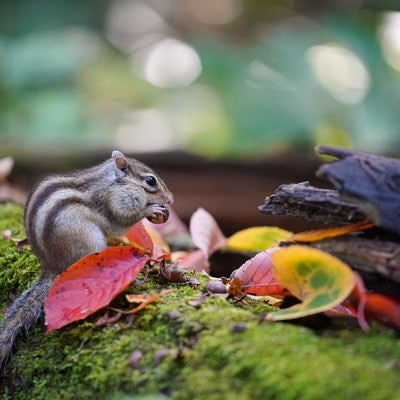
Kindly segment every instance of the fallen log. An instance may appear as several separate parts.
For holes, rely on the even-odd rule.
[[[322,165],[318,170],[317,174],[328,179],[336,186],[336,190],[315,188],[306,182],[279,186],[264,202],[259,208],[259,212],[270,215],[285,215],[311,222],[323,223],[338,226],[353,224],[368,219],[372,220],[378,225],[376,229],[309,243],[312,246],[328,252],[338,257],[360,272],[365,277],[369,288],[393,295],[400,296],[400,191],[397,185],[400,178],[400,161],[367,153],[344,149],[322,146],[317,149],[320,153],[342,157],[337,161]]]

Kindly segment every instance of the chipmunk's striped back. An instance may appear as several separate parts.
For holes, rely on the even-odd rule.
[[[69,207],[75,207],[76,214],[86,209],[82,214],[98,213],[97,206],[92,200],[93,196],[93,188],[97,186],[100,181],[106,184],[114,178],[106,179],[106,165],[104,165],[63,175],[54,175],[44,179],[33,189],[28,197],[25,208],[24,219],[24,223],[28,241],[31,244],[32,248],[43,264],[47,267],[47,263],[55,260],[48,260],[49,245],[54,226],[58,216],[62,214],[65,209]],[[66,260],[67,264],[71,260]]]

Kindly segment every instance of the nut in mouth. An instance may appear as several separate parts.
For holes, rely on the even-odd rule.
[[[153,204],[153,213],[149,216],[147,218],[149,221],[155,224],[159,224],[163,223],[167,221],[169,217],[169,212],[168,208],[161,204]]]

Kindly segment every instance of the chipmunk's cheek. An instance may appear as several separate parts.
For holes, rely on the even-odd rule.
[[[168,208],[163,205],[159,204],[153,204],[152,207],[152,211],[153,211],[151,215],[147,216],[147,219],[151,222],[155,224],[159,224],[163,223],[167,221],[169,217],[169,212]]]

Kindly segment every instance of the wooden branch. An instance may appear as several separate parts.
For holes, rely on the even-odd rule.
[[[375,237],[348,235],[332,239],[327,239],[307,244],[330,253],[352,266],[356,270],[369,274],[370,288],[389,294],[393,295],[391,285],[387,284],[388,280],[400,283],[400,245],[398,236],[384,231],[378,231]],[[282,185],[277,188],[274,194],[266,198],[265,203],[258,209],[263,213],[271,215],[283,215],[295,217],[314,222],[320,222],[337,225],[343,225],[359,222],[367,218],[358,205],[342,200],[336,190],[318,189],[304,182],[296,184]],[[399,290],[398,283],[393,291]],[[375,276],[385,277],[385,281]]]
[[[270,215],[285,215],[303,219],[309,221],[338,225],[342,225],[360,222],[367,219],[366,215],[362,212],[360,207],[356,204],[345,201],[340,198],[337,190],[320,189],[312,186],[307,182],[284,185],[279,186],[274,193],[266,198],[264,204],[259,207],[259,212]]]
[[[306,182],[279,186],[273,194],[266,198],[264,204],[259,207],[260,212],[272,215],[283,215],[295,217],[308,221],[340,225],[359,222],[368,219],[373,220],[380,228],[372,232],[357,235],[352,234],[306,244],[330,253],[339,258],[361,273],[367,286],[375,291],[398,296],[400,284],[400,161],[368,153],[346,149],[326,146],[321,146],[316,149],[319,153],[333,156],[339,159],[321,166],[316,174],[331,181],[337,190],[320,189],[311,186]]]

